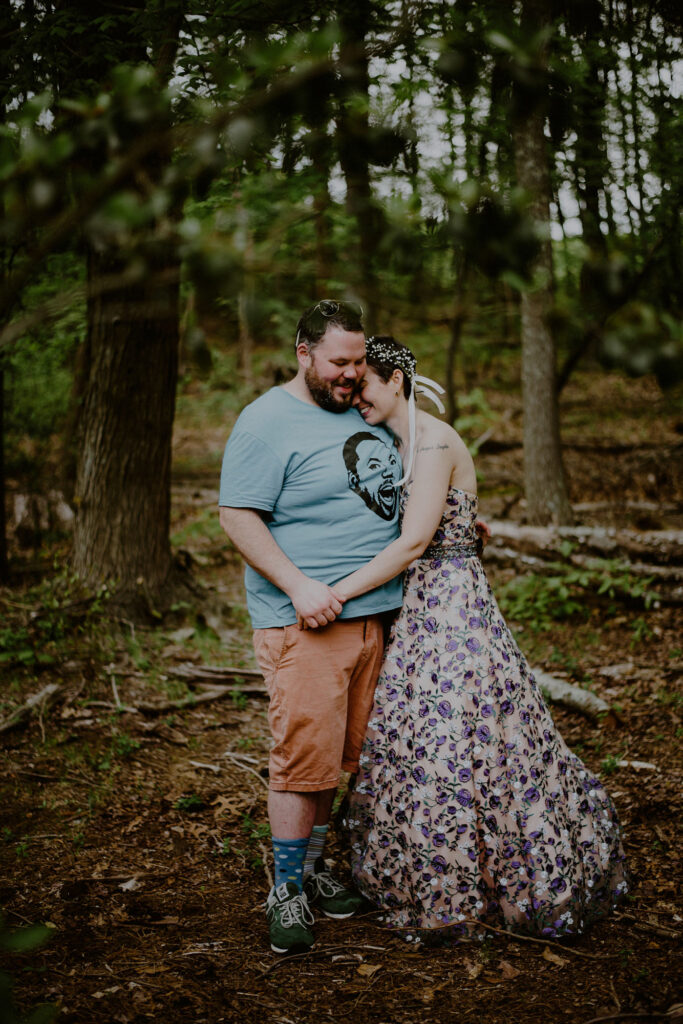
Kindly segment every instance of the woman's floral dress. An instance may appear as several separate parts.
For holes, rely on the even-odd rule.
[[[387,925],[407,930],[414,939],[456,937],[477,933],[476,920],[495,926],[552,937],[579,933],[595,917],[609,909],[626,890],[624,857],[615,809],[602,784],[566,746],[553,723],[535,679],[501,615],[476,552],[477,497],[451,487],[440,526],[428,549],[406,571],[403,606],[391,630],[348,817],[354,879],[359,890],[381,909]]]

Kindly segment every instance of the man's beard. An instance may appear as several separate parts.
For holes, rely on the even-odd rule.
[[[355,391],[352,387],[345,398],[339,399],[334,396],[333,389],[335,385],[321,379],[312,365],[305,369],[304,376],[305,382],[313,399],[323,410],[335,413],[341,413],[347,411],[351,406],[352,399]]]

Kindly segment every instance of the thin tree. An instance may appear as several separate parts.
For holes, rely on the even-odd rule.
[[[534,524],[568,524],[572,522],[572,512],[567,493],[560,447],[559,417],[556,386],[556,352],[549,317],[553,304],[553,274],[550,235],[550,212],[551,190],[545,122],[546,114],[542,93],[531,106],[527,89],[525,96],[518,104],[513,130],[517,183],[529,195],[529,212],[537,224],[541,241],[535,272],[535,284],[523,292],[521,300],[522,374],[525,495],[528,520]],[[522,0],[521,28],[528,36],[549,29],[547,4],[542,0]],[[539,83],[545,79],[543,73],[547,60],[546,43],[539,44]]]

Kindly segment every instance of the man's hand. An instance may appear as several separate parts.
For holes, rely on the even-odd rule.
[[[289,592],[289,596],[297,613],[297,623],[300,629],[309,628],[314,629],[325,626],[334,620],[342,610],[342,602],[333,589],[321,582],[306,577],[303,581]]]

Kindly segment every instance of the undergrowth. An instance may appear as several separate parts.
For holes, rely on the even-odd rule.
[[[564,621],[574,618],[587,619],[595,603],[607,603],[607,614],[613,614],[618,602],[634,603],[649,610],[659,597],[652,588],[653,578],[635,576],[622,561],[595,558],[582,567],[560,562],[546,563],[544,574],[534,573],[516,576],[498,588],[496,595],[503,614],[514,621],[527,623],[535,630],[547,630],[554,621]]]

